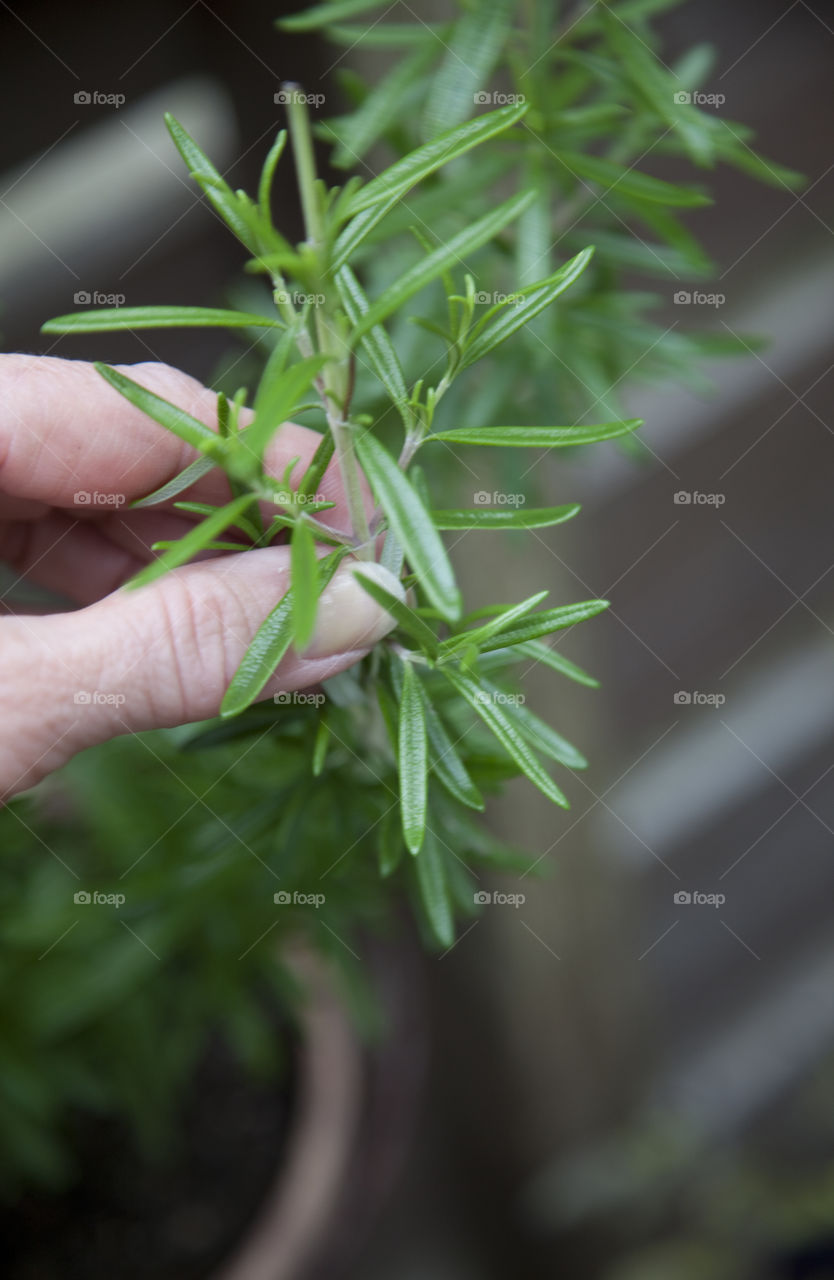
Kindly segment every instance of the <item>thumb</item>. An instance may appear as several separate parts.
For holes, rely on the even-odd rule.
[[[185,566],[138,590],[120,590],[90,606],[69,614],[3,619],[0,630],[0,799],[29,787],[81,749],[122,734],[209,718],[217,713],[225,691],[257,629],[290,583],[289,548],[276,546]],[[342,565],[321,596],[314,636],[302,655],[290,649],[259,697],[319,683],[356,662],[395,625],[393,619],[372,600],[355,579],[350,562]],[[363,573],[373,574],[391,593],[403,595],[399,582],[381,566],[362,564]]]

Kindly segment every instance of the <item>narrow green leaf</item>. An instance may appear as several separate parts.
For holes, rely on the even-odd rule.
[[[281,327],[282,322],[259,314],[220,309],[182,306],[149,306],[145,307],[119,307],[79,312],[55,317],[42,325],[42,333],[96,332],[183,327]]]
[[[174,142],[190,172],[203,190],[214,209],[246,247],[253,253],[257,253],[260,247],[252,233],[249,221],[241,211],[242,202],[239,196],[235,194],[216,169],[184,128],[170,113],[166,113],[165,121]]]
[[[460,265],[471,254],[497,235],[527,207],[534,197],[534,192],[523,192],[510,198],[439,246],[407,271],[376,299],[354,329],[351,341],[355,342],[393,311],[398,310],[407,300],[453,265]]]
[[[514,301],[503,302],[489,312],[474,330],[472,339],[466,348],[461,363],[461,368],[466,368],[482,358],[545,309],[579,277],[590,262],[594,249],[590,247],[583,250],[549,278],[516,293]]]
[[[263,215],[271,220],[271,192],[274,175],[277,165],[284,151],[287,139],[287,134],[285,130],[280,130],[265,160],[260,178],[258,192],[258,204]]]
[[[392,123],[402,111],[412,87],[422,80],[436,56],[436,47],[433,42],[423,41],[406,57],[395,63],[392,69],[375,84],[359,107],[336,125],[331,121],[329,131],[338,143],[330,161],[338,168],[353,168],[376,141],[391,127]]]
[[[514,649],[515,653],[523,657],[528,657],[547,666],[579,684],[596,689],[600,686],[600,682],[595,678],[547,644],[538,640],[534,640],[517,644]]]
[[[442,166],[518,122],[527,112],[526,104],[500,108],[447,131],[412,152],[388,168],[358,191],[350,209],[352,216],[382,201],[387,201],[396,196],[402,196],[419,181]]]
[[[444,861],[436,840],[429,831],[422,850],[414,865],[414,871],[425,916],[435,938],[442,947],[449,948],[454,944],[454,920],[445,873]]]
[[[216,510],[175,543],[160,557],[146,566],[127,583],[127,587],[134,588],[146,585],[170,570],[187,562],[204,549],[226,528],[235,524],[236,517],[255,501],[255,495],[242,495],[223,507]]]
[[[465,427],[434,433],[427,436],[424,442],[440,440],[455,444],[548,448],[589,444],[625,435],[643,425],[642,420],[632,419],[599,424],[571,426],[525,426]]]
[[[252,423],[241,432],[238,438],[247,451],[254,466],[260,465],[267,447],[272,437],[281,425],[288,420],[303,398],[327,360],[327,356],[315,355],[300,360],[265,385],[261,384],[258,394],[259,402]]]
[[[292,595],[288,591],[268,615],[258,630],[231,682],[221,704],[220,713],[223,718],[239,714],[257,698],[286,652],[292,640]]]
[[[145,497],[130,503],[132,509],[154,506],[172,499],[187,489],[212,470],[217,464],[214,459],[207,457],[200,457],[165,484]]]
[[[471,115],[474,104],[484,99],[478,96],[488,82],[508,37],[516,0],[488,0],[488,3],[476,5],[458,19],[448,40],[440,66],[428,90],[422,125],[423,137],[434,137],[440,129],[446,129]]]
[[[593,155],[560,151],[557,158],[572,172],[605,188],[605,196],[617,195],[640,202],[645,201],[673,207],[698,207],[712,204],[712,198],[696,189],[673,184]]]
[[[369,431],[356,437],[356,447],[360,462],[377,499],[383,507],[391,528],[402,545],[408,560],[430,600],[448,621],[453,621],[460,615],[461,599],[446,551],[428,513],[405,475],[385,448]]]
[[[526,642],[535,639],[559,629],[571,626],[595,616],[607,608],[609,602],[602,600],[592,600],[572,605],[551,609],[534,615],[503,631],[499,634],[481,645],[481,652],[489,652],[495,649]]]
[[[425,838],[427,809],[427,779],[428,769],[426,721],[420,687],[411,662],[405,661],[403,669],[403,686],[399,712],[398,747],[401,816],[404,839],[411,855],[418,854]]]
[[[482,678],[480,684],[482,689],[492,696],[493,702],[499,704],[504,713],[535,750],[572,769],[587,769],[588,761],[577,749],[528,708],[523,702],[505,694],[499,687]]]
[[[483,691],[478,681],[462,671],[443,667],[445,675],[452,685],[478,714],[521,770],[547,797],[560,806],[568,808],[569,802],[544,769],[532,751],[526,739],[510,721],[502,708],[494,703],[490,693]]]
[[[312,636],[316,618],[318,602],[318,564],[314,539],[306,520],[302,516],[296,521],[291,538],[291,573],[293,636],[295,648],[300,652],[306,647]]]
[[[283,30],[295,32],[316,30],[329,24],[354,15],[381,8],[384,0],[333,0],[333,2],[320,4],[286,17],[275,19],[276,26]]]
[[[312,761],[312,773],[314,777],[319,777],[323,770],[326,757],[331,738],[331,733],[329,725],[326,719],[322,717],[319,722],[315,740]]]
[[[524,529],[549,527],[567,521],[581,510],[579,503],[547,508],[475,508],[471,509],[433,510],[431,516],[436,528],[442,531]]]
[[[402,367],[390,339],[382,326],[377,324],[362,339],[362,346],[374,373],[390,396],[393,403],[402,411],[408,399],[408,393]],[[336,283],[349,320],[356,326],[369,309],[369,303],[356,277],[348,266],[343,266],[336,276]]]
[[[216,433],[203,423],[168,401],[143,387],[119,371],[101,363],[96,363],[94,367],[103,378],[130,402],[175,435],[198,450],[218,456],[222,450],[222,442]]]
[[[347,46],[352,49],[361,42],[365,48],[410,48],[417,44],[431,45],[436,54],[440,45],[446,40],[451,29],[452,23],[400,22],[378,22],[371,27],[358,24],[329,24],[323,35],[331,42]]]
[[[471,645],[477,652],[491,639],[511,627],[521,618],[528,614],[547,597],[549,591],[543,590],[499,613],[490,620],[479,627],[463,631],[443,641],[440,647],[440,655],[445,658],[453,654],[456,655]]]
[[[424,690],[424,708],[428,741],[431,751],[431,768],[447,791],[460,803],[475,810],[483,811],[485,807],[482,796],[473,782],[440,717]]]
[[[364,590],[394,618],[401,630],[406,632],[429,657],[436,657],[440,644],[436,636],[422,619],[414,611],[409,605],[389,592],[369,575],[363,574],[361,566],[354,570],[354,575]]]

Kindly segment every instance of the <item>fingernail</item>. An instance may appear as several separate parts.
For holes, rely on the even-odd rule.
[[[325,658],[339,653],[371,647],[395,627],[395,620],[371,598],[356,579],[356,575],[360,574],[368,577],[400,599],[405,600],[405,592],[400,581],[380,564],[352,561],[342,565],[320,598],[315,629],[310,643],[302,655],[306,658]]]

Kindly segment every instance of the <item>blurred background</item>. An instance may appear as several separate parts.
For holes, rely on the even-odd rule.
[[[639,463],[608,443],[576,458],[550,456],[536,477],[553,502],[581,501],[583,514],[564,528],[490,554],[469,534],[455,548],[462,579],[474,597],[501,577],[517,599],[548,583],[555,599],[609,598],[613,608],[583,631],[584,650],[564,646],[603,682],[598,693],[531,676],[528,693],[547,718],[564,725],[593,764],[572,782],[570,814],[555,812],[527,786],[493,809],[495,829],[541,854],[543,875],[524,878],[524,905],[489,907],[447,954],[423,960],[431,1047],[428,1080],[406,1165],[349,1275],[368,1280],[471,1280],[555,1276],[643,1280],[834,1276],[834,778],[832,318],[834,202],[833,19],[821,3],[698,0],[662,18],[670,58],[705,40],[719,51],[711,89],[726,95],[728,112],[756,128],[759,151],[809,176],[799,195],[719,169],[712,180],[716,203],[688,219],[721,269],[705,289],[726,299],[697,322],[769,338],[762,351],[709,368],[713,393],[634,387],[628,398],[653,456]],[[233,185],[251,189],[280,116],[273,97],[282,79],[331,88],[340,48],[276,33],[271,20],[296,5],[149,2],[103,16],[100,6],[31,1],[2,5],[0,52],[7,122],[0,138],[0,330],[4,349],[117,361],[163,359],[208,380],[246,360],[221,334],[177,332],[52,339],[38,333],[44,318],[114,295],[126,303],[221,303],[240,266],[240,251],[184,177],[161,122],[164,109],[183,119]],[[669,285],[668,325],[691,322]],[[293,195],[286,193],[286,221],[299,230]]]

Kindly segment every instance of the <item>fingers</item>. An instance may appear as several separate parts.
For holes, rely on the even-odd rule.
[[[2,620],[0,633],[0,798],[27,788],[79,750],[117,735],[204,719],[217,713],[224,693],[260,623],[289,586],[289,549],[278,546],[184,567],[138,591],[120,591],[72,614]],[[327,678],[355,662],[394,625],[390,616],[378,607],[355,581],[350,566],[343,565],[321,598],[315,634],[303,656],[289,652],[260,696],[300,688]],[[377,565],[362,569],[384,578],[387,589],[397,591],[397,582]]]

